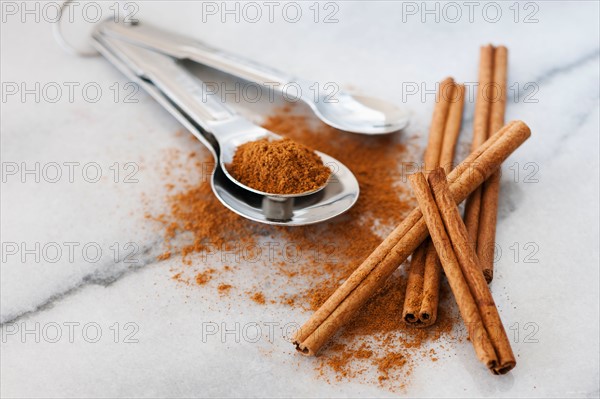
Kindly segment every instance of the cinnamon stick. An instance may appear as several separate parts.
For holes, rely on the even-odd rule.
[[[440,266],[436,259],[435,250],[427,239],[417,249],[411,259],[408,275],[402,318],[406,323],[419,327],[425,327],[434,323],[437,317],[437,308],[439,300],[439,290]],[[448,120],[451,108],[457,108],[453,105],[458,102],[455,98],[456,85],[453,79],[449,77],[443,80],[439,87],[436,105],[433,114],[429,134],[428,142],[424,157],[424,167],[425,171],[433,170],[438,167],[441,158],[444,153],[450,151],[454,152],[455,143],[450,142],[445,139],[445,134],[447,130],[452,134],[457,130],[454,126],[448,128]]]
[[[441,168],[429,174],[428,180],[442,220],[447,232],[455,254],[465,279],[479,311],[482,320],[499,362],[492,370],[495,374],[504,374],[511,370],[517,364],[493,298],[481,269],[475,250],[469,242],[469,236],[454,200],[449,190],[445,174]],[[436,237],[432,234],[433,240],[437,249]],[[441,264],[448,260],[444,257]]]
[[[483,138],[492,134],[503,125],[506,102],[507,50],[504,46],[494,47],[490,45],[481,48],[478,93],[475,112],[473,140],[472,147],[480,145]],[[495,243],[496,224],[500,176],[499,172],[491,176],[488,181],[468,198],[465,209],[465,223],[471,240],[481,260],[481,266],[487,282],[491,282],[493,275],[493,267]]]
[[[454,165],[453,166],[456,145],[461,128],[463,111],[465,98],[465,87],[462,83],[455,86],[455,101],[451,104],[446,121],[446,126],[443,137],[444,137],[439,162],[439,166],[443,167],[446,173],[450,173]]]
[[[410,176],[410,182],[418,202],[433,242],[440,256],[442,264],[450,286],[459,308],[460,313],[468,330],[469,336],[479,360],[485,364],[491,371],[498,367],[498,360],[487,331],[485,327],[478,308],[462,270],[452,245],[453,238],[449,237],[441,217],[440,211],[425,177],[421,172]],[[452,204],[456,209],[456,204]]]
[[[439,301],[439,290],[442,268],[434,245],[430,240],[426,240],[423,244],[427,243],[423,282],[422,301],[419,313],[419,318],[421,325],[425,327],[434,324],[437,318],[437,312]],[[464,101],[464,97],[465,89],[464,85],[455,85],[454,98],[447,115],[446,125],[444,130],[442,148],[439,158],[438,164],[449,171],[452,167],[456,145],[460,131]]]
[[[500,171],[497,171],[483,184],[482,189],[478,231],[477,240],[477,254],[480,261],[483,273],[488,283],[493,280],[494,259],[495,241],[498,203],[500,184]],[[499,46],[494,51],[494,69],[493,81],[499,95],[491,105],[490,110],[489,130],[492,134],[500,129],[504,123],[506,104],[507,80],[507,48],[503,46]]]
[[[426,240],[419,246],[412,255],[407,278],[407,286],[405,294],[405,298],[403,308],[402,319],[409,324],[416,324],[420,322],[420,317],[419,317],[422,301],[422,297],[424,277],[425,266],[427,250],[427,245],[423,245],[428,241]]]
[[[472,151],[478,147],[488,138],[488,134],[490,107],[490,95],[493,84],[493,65],[494,49],[492,45],[480,47],[480,55],[478,85],[474,116],[473,128]],[[477,244],[478,231],[481,201],[481,188],[477,188],[468,198],[465,207],[464,220],[472,242],[475,248]]]
[[[439,299],[439,291],[441,275],[441,265],[439,261],[437,253],[433,244],[430,239],[426,239],[421,245],[425,245],[426,247],[422,296],[421,306],[419,312],[419,319],[423,327],[431,325],[436,322]]]
[[[425,168],[426,172],[436,169],[438,167],[442,151],[442,145],[444,141],[444,133],[446,128],[447,118],[452,102],[456,84],[452,78],[448,77],[442,81],[439,88],[438,97],[438,101],[435,106],[429,133],[428,142],[424,158]]]
[[[429,234],[420,210],[417,208],[410,213],[375,250],[324,303],[295,334],[293,341],[298,351],[307,355],[315,355],[328,340],[344,325],[348,322],[368,299],[383,285],[385,281],[406,259]],[[511,121],[472,153],[448,175],[450,190],[456,203],[460,203],[492,174],[496,171],[502,162],[530,136],[530,128],[523,121]]]

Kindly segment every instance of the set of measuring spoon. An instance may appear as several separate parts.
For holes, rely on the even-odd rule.
[[[236,150],[242,144],[262,139],[279,140],[280,136],[253,123],[235,112],[222,102],[206,93],[206,85],[183,65],[190,61],[211,67],[241,79],[281,90],[290,83],[301,86],[300,93],[312,93],[299,96],[323,122],[338,129],[358,134],[375,135],[386,134],[400,130],[408,124],[408,117],[404,110],[382,100],[340,92],[336,93],[336,101],[327,101],[314,95],[310,89],[314,82],[298,78],[183,36],[167,32],[143,23],[127,24],[107,20],[97,25],[92,35],[93,46],[123,73],[142,87],[210,150],[216,161],[211,183],[214,194],[227,208],[244,217],[261,223],[295,226],[322,222],[343,213],[354,205],[359,195],[359,185],[354,175],[345,165],[327,154],[317,152],[324,164],[331,168],[332,174],[327,183],[318,189],[309,192],[286,195],[262,192],[242,184],[228,172],[227,166],[232,160]]]

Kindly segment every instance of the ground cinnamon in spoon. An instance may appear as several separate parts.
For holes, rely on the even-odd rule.
[[[298,194],[316,190],[326,183],[331,173],[330,169],[324,165],[319,155],[310,149],[290,139],[285,138],[281,140],[263,139],[242,144],[237,149],[231,164],[227,165],[227,169],[234,178],[246,186],[271,194]]]

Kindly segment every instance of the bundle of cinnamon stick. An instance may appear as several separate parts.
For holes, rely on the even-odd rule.
[[[493,299],[474,250],[469,241],[468,234],[457,207],[451,195],[443,169],[437,169],[426,178],[422,173],[411,175],[410,181],[429,230],[433,244],[440,255],[441,262],[465,324],[468,330],[470,339],[480,360],[495,374],[505,374],[517,364]]]
[[[367,300],[381,287],[385,281],[425,239],[429,234],[420,209],[416,207],[374,251],[325,302],[297,332],[293,340],[299,352],[313,356],[341,327],[347,323]],[[502,162],[520,146],[531,134],[528,126],[523,121],[512,121],[506,125],[472,153],[447,176],[455,203],[460,203],[498,169]]]
[[[500,129],[504,122],[506,99],[507,49],[502,46],[495,48],[489,45],[481,48],[480,54],[479,81],[475,109],[472,150],[480,146],[492,133]],[[428,327],[436,322],[439,296],[440,267],[434,245],[427,239],[412,255],[408,274],[407,287],[402,317],[407,324],[419,327]],[[451,169],[456,142],[460,131],[464,99],[464,86],[457,85],[452,78],[448,78],[440,83],[437,103],[434,110],[424,162],[425,174],[441,165],[447,174]],[[492,281],[495,243],[496,221],[500,175],[499,170],[472,193],[467,200],[465,211],[465,220],[470,239],[480,260],[480,266],[488,283]]]
[[[460,164],[451,171],[454,151],[460,128],[464,98],[464,86],[458,85],[449,77],[440,84],[440,98],[435,107],[425,159],[425,173],[410,177],[419,205],[375,250],[326,301],[298,331],[293,340],[297,350],[306,355],[315,355],[330,338],[355,315],[371,296],[381,288],[388,277],[413,253],[402,319],[409,323],[423,328],[432,324],[436,321],[439,292],[440,272],[443,268],[479,359],[495,374],[504,374],[514,367],[516,362],[486,281],[491,281],[490,266],[493,262],[493,243],[489,257],[490,244],[494,239],[500,164],[530,136],[530,128],[523,121],[512,121],[503,127],[506,86],[506,48],[487,46],[481,49],[480,80],[476,104],[472,153]],[[479,189],[477,241],[473,240],[469,226],[463,223],[456,206]]]
[[[425,240],[412,255],[409,271],[402,317],[405,322],[416,327],[426,327],[434,324],[437,318],[437,311],[439,300],[439,289],[441,270],[435,248],[430,240]],[[448,173],[452,168],[456,143],[460,132],[464,102],[465,90],[464,85],[457,85],[452,78],[446,78],[439,86],[437,103],[433,115],[429,135],[429,139],[424,159],[425,174],[441,165]]]

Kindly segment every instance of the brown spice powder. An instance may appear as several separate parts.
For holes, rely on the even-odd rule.
[[[264,305],[266,302],[264,295],[262,292],[256,292],[254,293],[250,293],[250,298],[256,303],[262,305]]]
[[[178,281],[185,281],[185,275],[190,273],[194,254],[217,248],[228,251],[244,245],[256,245],[256,240],[266,237],[295,245],[304,251],[300,261],[292,261],[284,253],[274,253],[274,259],[242,265],[245,271],[251,266],[253,276],[264,276],[271,282],[267,289],[258,282],[250,295],[255,302],[265,303],[263,291],[283,305],[315,311],[415,205],[402,172],[402,162],[418,161],[422,150],[409,139],[398,135],[374,136],[368,137],[341,132],[291,108],[285,108],[265,121],[265,128],[331,155],[350,167],[360,183],[361,194],[356,205],[345,214],[327,223],[293,228],[284,228],[254,223],[239,217],[222,206],[213,195],[208,177],[196,183],[184,184],[186,189],[169,196],[169,213],[153,217],[164,226],[165,239],[172,244],[167,250],[182,253],[184,261],[180,269],[173,270]],[[443,284],[440,311],[436,325],[427,329],[409,328],[400,320],[406,282],[402,271],[397,271],[342,332],[322,352],[315,362],[300,362],[301,366],[316,364],[318,374],[329,381],[350,379],[377,384],[392,390],[403,389],[416,362],[434,357],[428,353],[427,344],[441,339],[455,341],[452,330],[457,314]],[[204,168],[202,160],[195,157],[191,168]],[[176,239],[180,236],[193,237],[183,244]],[[229,267],[229,272],[236,273],[242,268]]]
[[[212,278],[212,276],[215,272],[215,270],[211,268],[197,274],[195,277],[196,284],[201,285],[203,285],[209,282]]]
[[[227,294],[233,287],[233,286],[229,284],[228,284],[223,283],[219,284],[217,288],[220,294]]]
[[[230,174],[237,180],[247,186],[266,193],[275,194],[298,194],[313,191],[323,186],[329,178],[331,171],[323,162],[319,155],[307,147],[292,140],[285,138],[281,140],[263,139],[243,144],[237,148],[231,163],[226,166]]]

